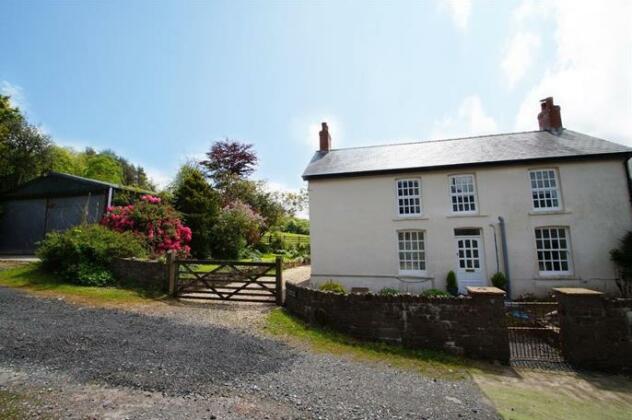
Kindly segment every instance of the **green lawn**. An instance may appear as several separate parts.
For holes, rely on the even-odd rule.
[[[32,292],[47,294],[55,293],[93,303],[112,303],[116,304],[139,303],[147,302],[148,300],[161,298],[165,295],[160,292],[154,292],[138,289],[111,287],[92,287],[76,285],[62,281],[56,276],[40,269],[39,263],[31,263],[0,271],[0,286],[5,286],[22,289]]]
[[[632,419],[632,405],[614,401],[602,401],[591,398],[579,399],[565,392],[560,392],[553,386],[541,386],[536,389],[532,387],[482,384],[481,388],[492,401],[505,420],[530,420],[535,419],[564,420],[568,419],[579,420],[617,420]]]

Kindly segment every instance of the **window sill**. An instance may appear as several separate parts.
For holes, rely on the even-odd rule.
[[[530,216],[549,215],[559,215],[572,214],[572,212],[571,211],[563,210],[548,210],[536,211],[532,210],[528,213]]]
[[[411,216],[407,217],[403,216],[399,216],[393,219],[393,221],[405,221],[409,220],[413,221],[418,220],[430,220],[428,219],[430,218],[419,215],[421,216]]]
[[[454,213],[456,214],[451,214],[445,217],[448,218],[460,218],[479,217],[489,217],[489,215],[476,213],[467,214],[467,213],[462,214],[458,214]]]
[[[427,273],[423,272],[399,272],[397,276],[399,278],[409,278],[420,279],[431,280],[435,278],[433,276],[429,276]]]
[[[550,280],[568,280],[572,281],[579,280],[574,274],[540,274],[534,279],[537,280],[541,280],[545,281]]]

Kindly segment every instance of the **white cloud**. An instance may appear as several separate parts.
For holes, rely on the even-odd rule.
[[[170,184],[173,179],[173,175],[162,170],[150,167],[143,166],[147,175],[153,183],[157,186],[159,190],[166,188]]]
[[[632,14],[632,2],[625,0],[604,2],[558,1],[548,11],[555,24],[556,59],[532,89],[525,95],[516,118],[516,129],[537,129],[536,117],[539,109],[538,99],[554,95],[556,103],[561,105],[564,126],[583,132],[632,145],[632,59],[632,32],[629,27]],[[521,5],[523,11],[515,14],[524,18],[534,16],[529,8]]]
[[[513,88],[517,82],[521,80],[529,71],[540,48],[541,40],[539,36],[531,32],[517,32],[511,39],[506,46],[503,58],[501,63],[501,67],[504,72],[506,80],[510,88]]]
[[[439,139],[455,137],[470,136],[486,134],[492,134],[498,132],[498,126],[494,118],[486,114],[483,108],[481,100],[478,96],[474,95],[463,99],[456,114],[444,117],[442,120],[436,122],[431,136],[434,139]]]
[[[13,106],[19,108],[24,112],[26,112],[28,104],[22,88],[7,81],[2,81],[0,84],[0,94],[6,96],[10,96],[10,101]]]
[[[441,8],[448,12],[457,28],[462,31],[465,31],[467,28],[471,12],[472,0],[440,0],[440,4]]]

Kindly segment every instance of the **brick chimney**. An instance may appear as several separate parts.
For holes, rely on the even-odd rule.
[[[328,130],[328,126],[326,122],[322,122],[322,129],[319,133],[320,141],[320,151],[322,152],[326,152],[330,151],[331,147],[331,137]]]
[[[554,104],[553,96],[540,100],[541,107],[541,111],[538,115],[538,119],[540,130],[545,130],[557,135],[559,134],[563,128],[561,119],[560,106]]]

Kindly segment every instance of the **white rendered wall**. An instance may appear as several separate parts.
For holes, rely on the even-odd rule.
[[[553,287],[587,287],[615,293],[615,268],[609,259],[609,253],[626,231],[632,229],[632,212],[624,166],[621,160],[610,160],[551,164],[505,166],[449,171],[420,172],[402,175],[363,176],[309,181],[312,267],[312,281],[317,284],[333,278],[349,287],[368,287],[376,291],[384,287],[392,287],[411,292],[433,287],[445,290],[445,279],[448,271],[457,269],[454,229],[464,227],[481,229],[485,252],[485,268],[488,280],[496,271],[504,271],[498,217],[502,216],[506,222],[508,251],[513,297],[529,293],[546,296]],[[563,226],[569,228],[572,257],[572,275],[545,277],[539,275],[535,245],[534,228],[539,226]],[[528,170],[551,167],[557,170],[562,193],[562,210],[545,214],[533,212]],[[397,231],[403,229],[420,229],[425,231],[426,278],[399,276]],[[448,179],[452,174],[474,174],[477,188],[479,214],[468,216],[452,216]],[[395,180],[404,178],[419,178],[421,182],[423,215],[413,219],[400,218],[396,215],[395,198]],[[494,230],[498,241],[498,254],[494,242]]]

